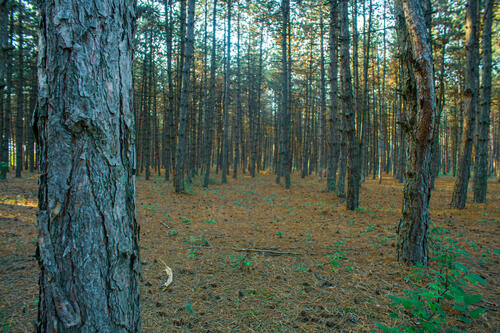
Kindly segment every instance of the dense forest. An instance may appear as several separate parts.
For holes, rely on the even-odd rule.
[[[299,1],[288,5],[274,1],[201,1],[188,8],[184,1],[141,1],[138,5],[138,16],[134,46],[134,108],[137,152],[137,173],[149,178],[151,174],[164,174],[165,178],[174,180],[176,191],[181,192],[194,175],[203,174],[205,187],[213,167],[223,182],[242,173],[254,174],[270,169],[289,186],[288,175],[293,169],[303,177],[313,174],[325,177],[325,187],[341,196],[345,196],[345,179],[350,133],[342,98],[340,59],[340,13],[338,5],[319,1]],[[441,174],[468,178],[469,168],[474,176],[474,201],[485,201],[484,175],[500,178],[499,125],[498,46],[498,38],[494,32],[498,25],[492,1],[479,3],[471,27],[465,26],[467,2],[432,1],[427,14],[433,59],[436,101],[436,122],[432,156],[432,179]],[[349,1],[349,63],[352,79],[353,141],[359,148],[357,166],[361,180],[375,176],[381,183],[386,173],[403,181],[408,142],[407,138],[412,118],[410,102],[405,94],[410,87],[406,87],[405,35],[402,8],[397,1]],[[37,155],[31,125],[37,94],[37,5],[26,1],[4,1],[2,35],[5,80],[2,81],[1,116],[3,176],[10,167],[19,178],[24,170],[31,172],[37,169]],[[469,106],[464,94],[473,91],[473,106]],[[466,54],[469,49],[468,42],[473,44],[470,64]],[[466,40],[466,33],[476,34],[472,40]],[[193,10],[193,16],[189,22],[187,10]],[[468,88],[470,74],[475,83]],[[466,138],[472,141],[464,147]]]
[[[500,8],[496,0],[199,0],[152,0],[60,1],[0,0],[0,202],[7,210],[12,194],[39,177],[38,198],[26,196],[38,206],[37,256],[40,266],[37,331],[86,332],[96,331],[133,332],[140,330],[139,289],[139,226],[144,241],[143,193],[170,192],[161,204],[181,210],[180,197],[246,186],[263,183],[288,197],[282,204],[293,206],[292,193],[316,193],[344,208],[345,214],[360,214],[374,204],[373,190],[381,200],[397,187],[396,217],[383,219],[394,235],[391,253],[394,262],[421,267],[436,265],[436,220],[446,219],[448,210],[479,210],[498,216],[500,167]],[[481,317],[485,323],[464,321],[453,329],[499,329],[498,303],[493,307],[495,315],[486,320],[487,307],[472,300],[469,288],[448,283],[448,274],[436,294],[394,299],[407,309],[394,317],[401,330],[436,331],[456,325],[453,319],[445,320],[446,303],[455,298],[454,309],[475,320]],[[388,320],[370,320],[366,327],[343,327],[345,321],[355,325],[358,319],[346,318],[322,329],[390,330]],[[468,273],[452,254],[446,267],[458,281]],[[275,248],[246,246],[252,254],[295,255]],[[498,250],[498,218],[485,230]],[[247,273],[252,262],[246,254],[235,266],[241,274]],[[274,327],[270,324],[220,330],[262,331]],[[68,239],[81,242],[67,261]],[[187,197],[184,203],[192,201],[191,213],[196,215],[200,198]],[[344,253],[334,252],[331,264],[347,262]],[[282,330],[308,331],[319,327],[297,327],[282,325]],[[447,206],[434,220],[433,202]],[[93,272],[101,272],[104,285],[86,289],[85,284],[103,283]],[[225,195],[243,208],[237,192]],[[264,216],[275,214],[259,206],[254,209]],[[84,248],[101,243],[106,245],[92,251]],[[482,283],[484,278],[473,274],[472,282]],[[333,208],[328,217],[340,220]],[[0,213],[0,222],[11,215]],[[192,247],[189,259],[197,258]],[[301,184],[312,184],[307,192]],[[198,331],[204,325],[188,327]],[[196,245],[204,244],[203,234]],[[434,297],[435,303],[422,301]],[[70,227],[75,220],[80,227]]]

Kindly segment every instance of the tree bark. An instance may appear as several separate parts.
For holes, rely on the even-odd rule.
[[[223,136],[222,149],[222,164],[221,183],[227,183],[228,165],[229,141],[229,121],[230,87],[230,76],[231,54],[231,6],[231,0],[228,0],[227,27],[227,39],[226,64],[226,68],[224,86],[224,98],[223,102],[224,122]]]
[[[179,123],[175,170],[174,184],[176,193],[180,193],[184,191],[185,186],[184,181],[186,151],[187,145],[187,138],[188,106],[190,90],[190,72],[193,53],[194,35],[194,24],[195,0],[189,0],[188,7],[188,28],[185,45],[185,59],[182,71],[182,90],[180,102]]]
[[[336,177],[338,161],[338,156],[339,148],[338,143],[339,139],[337,121],[337,111],[338,105],[337,101],[338,85],[337,81],[338,71],[338,36],[337,32],[338,20],[338,0],[331,0],[330,5],[329,43],[330,67],[329,69],[330,89],[330,105],[329,124],[328,147],[328,158],[327,181],[327,190],[334,192],[336,189]]]
[[[205,117],[205,140],[203,152],[204,154],[205,173],[203,183],[203,187],[208,187],[211,164],[211,156],[213,143],[214,129],[214,124],[215,95],[215,82],[216,60],[216,26],[217,0],[214,0],[213,6],[212,39],[211,64],[211,68],[210,87],[208,105],[207,111]]]
[[[40,149],[40,176],[38,220],[38,254],[40,269],[40,296],[37,332],[139,332],[141,328],[139,297],[139,279],[140,271],[138,227],[135,216],[135,155],[134,118],[132,110],[132,62],[133,30],[135,18],[135,2],[131,0],[105,0],[94,2],[79,0],[63,3],[52,0],[42,0],[40,4],[40,51],[38,55],[39,94],[34,129]]]
[[[465,80],[464,102],[465,106],[466,118],[459,162],[452,198],[450,205],[451,208],[464,209],[466,204],[467,191],[470,175],[470,169],[476,113],[476,101],[478,93],[476,89],[476,82],[478,79],[478,60],[479,55],[478,44],[478,14],[479,0],[469,0],[467,6],[466,23],[467,21],[466,38],[466,57]]]
[[[280,120],[280,150],[279,159],[281,175],[283,175],[285,179],[285,188],[290,189],[290,177],[291,163],[290,152],[289,129],[290,122],[289,107],[289,89],[290,85],[289,78],[288,44],[289,24],[289,14],[290,16],[289,0],[281,0],[282,24],[282,38],[281,42],[282,50],[282,87],[281,106],[280,111],[281,115]]]
[[[24,45],[23,24],[23,4],[21,0],[18,3],[18,42],[17,49],[18,53],[17,88],[16,92],[17,102],[16,127],[16,178],[20,178],[23,167],[23,146],[24,142],[23,137],[24,123],[23,125],[24,109],[24,95],[23,91],[24,79],[24,68],[23,49]]]
[[[4,67],[5,65],[4,82],[4,89],[0,90],[3,96],[2,96],[1,96],[4,108],[3,117],[3,125],[0,152],[1,156],[0,175],[0,179],[5,179],[7,176],[7,171],[9,167],[9,142],[11,134],[11,98],[12,76],[12,55],[11,50],[13,47],[13,34],[14,18],[12,9],[4,8],[8,13],[9,18],[6,22],[8,29],[6,37],[8,41],[4,43],[4,47],[2,50],[2,55],[5,60]],[[8,1],[4,5],[6,8]],[[2,99],[5,95],[5,100]]]
[[[478,139],[476,155],[476,160],[474,174],[474,184],[473,188],[474,194],[474,202],[482,203],[486,202],[487,183],[488,173],[488,149],[490,121],[491,97],[491,79],[492,51],[491,38],[493,11],[493,0],[487,0],[485,8],[484,19],[484,25],[482,33],[482,95],[481,97],[478,123]]]
[[[425,21],[423,4],[418,0],[403,0],[403,9],[410,45],[406,44],[411,50],[411,59],[404,59],[411,63],[416,85],[416,90],[408,91],[410,103],[415,102],[416,107],[411,107],[410,117],[407,130],[412,132],[409,136],[408,149],[403,196],[402,212],[398,229],[398,241],[397,254],[398,260],[412,264],[420,263],[426,265],[428,261],[428,244],[427,239],[430,216],[429,209],[431,177],[432,139],[435,124],[436,98],[434,83],[432,51],[429,30]]]
[[[346,205],[347,209],[352,210],[358,208],[359,204],[360,171],[359,158],[359,146],[355,130],[355,123],[353,107],[353,98],[350,65],[349,43],[350,45],[348,17],[348,0],[340,0],[339,4],[340,26],[340,33],[341,51],[340,59],[342,90],[342,114],[345,120],[345,130],[347,142],[347,196]]]

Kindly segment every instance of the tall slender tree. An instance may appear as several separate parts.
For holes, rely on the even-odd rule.
[[[214,131],[213,126],[214,120],[215,98],[215,84],[216,62],[216,34],[217,0],[214,0],[213,5],[212,39],[211,62],[211,68],[208,107],[205,116],[205,137],[203,153],[204,153],[204,165],[205,171],[203,183],[204,187],[208,187],[211,164],[211,160],[213,141]]]
[[[466,58],[464,102],[465,105],[466,119],[463,132],[464,132],[462,141],[458,167],[452,198],[450,205],[453,208],[464,209],[466,204],[467,191],[470,175],[470,169],[475,123],[478,92],[476,88],[476,82],[479,76],[478,71],[479,46],[478,39],[478,22],[479,0],[469,0],[467,5],[466,20]]]
[[[231,20],[232,4],[231,0],[227,0],[227,30],[226,34],[227,40],[226,63],[226,67],[224,85],[224,98],[223,102],[224,122],[223,136],[222,151],[222,163],[221,182],[226,184],[227,180],[228,169],[229,139],[229,109],[230,103],[231,61]]]
[[[282,65],[281,82],[282,86],[280,110],[280,128],[279,133],[280,137],[279,170],[277,179],[279,183],[279,176],[283,175],[285,179],[285,188],[290,189],[290,179],[291,165],[290,150],[289,127],[290,123],[289,106],[289,90],[290,86],[289,71],[290,67],[288,53],[289,48],[288,44],[289,30],[290,8],[289,9],[290,1],[288,0],[281,0],[282,26],[281,32],[282,32],[281,46],[282,56]]]
[[[491,39],[494,0],[487,0],[486,2],[483,22],[484,24],[482,34],[482,81],[480,106],[478,124],[478,137],[475,166],[474,175],[474,201],[480,203],[484,203],[486,199],[488,171],[488,151],[490,120],[491,98],[491,79],[492,57],[492,46]]]
[[[353,105],[353,100],[352,83],[350,67],[350,56],[349,47],[350,43],[348,17],[348,0],[339,0],[340,31],[340,59],[342,90],[341,99],[342,97],[342,114],[345,119],[345,132],[347,140],[347,190],[346,205],[347,209],[352,210],[358,208],[359,204],[360,170],[359,159],[359,146],[357,137],[355,131],[355,123]]]
[[[337,111],[338,105],[337,101],[338,85],[337,79],[338,75],[338,21],[338,0],[331,0],[330,5],[329,43],[330,68],[329,69],[330,91],[330,101],[328,148],[327,190],[331,191],[336,191],[336,175],[337,171],[339,147],[338,142],[339,140],[337,118]]]
[[[23,138],[24,122],[23,124],[24,110],[24,94],[23,90],[24,86],[24,59],[23,50],[24,44],[23,21],[23,4],[22,0],[19,0],[17,8],[18,8],[18,24],[17,28],[18,38],[18,43],[17,48],[18,54],[17,87],[16,91],[17,103],[16,126],[16,178],[20,178],[23,166],[23,146],[24,142]]]
[[[182,71],[182,92],[180,100],[180,107],[179,124],[178,137],[176,157],[174,185],[176,193],[182,193],[185,188],[184,180],[186,159],[187,139],[188,106],[190,91],[190,78],[191,64],[193,56],[194,34],[195,0],[189,0],[188,5],[188,19],[186,40],[184,44],[186,48],[185,53],[185,58]]]

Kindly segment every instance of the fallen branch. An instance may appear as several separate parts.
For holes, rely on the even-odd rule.
[[[234,251],[243,252],[250,252],[267,253],[277,255],[303,255],[300,253],[293,252],[281,251],[271,250],[267,249],[247,248],[233,248]]]
[[[160,222],[162,225],[169,229],[171,227],[168,225],[164,222]]]

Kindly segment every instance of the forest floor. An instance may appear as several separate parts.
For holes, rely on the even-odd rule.
[[[343,200],[323,190],[326,182],[315,177],[303,179],[293,177],[291,191],[275,184],[273,175],[262,174],[252,179],[245,174],[223,186],[214,181],[207,190],[200,187],[196,178],[186,194],[176,195],[171,185],[158,176],[146,182],[142,176],[137,179],[137,209],[141,243],[142,279],[141,286],[143,332],[169,332],[182,331],[205,332],[285,332],[338,331],[347,332],[378,331],[377,321],[393,327],[400,324],[400,319],[391,319],[388,314],[398,309],[392,307],[388,294],[402,296],[410,286],[405,280],[410,269],[396,261],[396,233],[401,209],[402,185],[387,175],[381,184],[368,178],[362,185],[359,210],[347,212]],[[36,235],[37,175],[25,176],[21,179],[10,178],[0,182],[0,328],[13,332],[31,332],[36,319],[38,296],[38,267],[35,257]],[[500,328],[500,256],[500,184],[492,181],[488,184],[488,204],[475,204],[469,201],[465,210],[448,209],[454,179],[450,177],[440,177],[432,194],[431,213],[434,225],[446,228],[471,257],[471,262],[463,262],[475,273],[487,280],[488,284],[477,289],[484,296],[480,304],[490,310],[469,324],[455,322],[460,328],[480,332],[498,332]],[[164,264],[172,268],[174,276],[173,284],[166,289],[163,285],[167,278]],[[241,250],[249,248],[291,253],[276,254]]]

